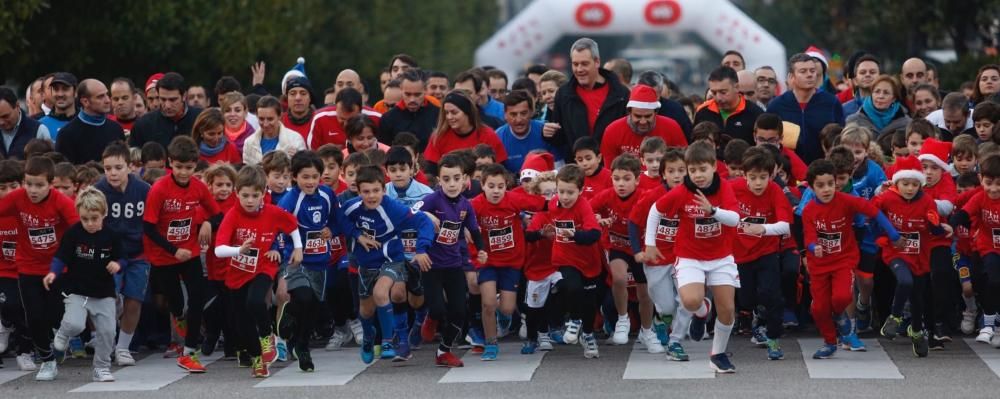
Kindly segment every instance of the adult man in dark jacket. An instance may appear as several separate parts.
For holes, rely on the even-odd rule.
[[[716,68],[710,73],[708,79],[709,89],[712,94],[713,98],[704,102],[699,108],[695,115],[694,125],[706,121],[716,124],[726,134],[733,138],[741,139],[749,143],[754,143],[753,129],[756,118],[764,111],[758,106],[744,97],[738,89],[738,76],[735,70],[726,66]]]
[[[555,98],[553,123],[547,123],[543,129],[543,137],[566,152],[564,158],[570,161],[574,157],[567,152],[578,138],[591,136],[599,142],[606,127],[612,122],[626,115],[626,106],[630,92],[618,79],[615,74],[607,70],[600,68],[601,62],[597,43],[590,38],[581,38],[575,42],[571,48],[571,60],[573,75],[556,93]]]
[[[56,140],[55,149],[64,155],[72,164],[81,164],[91,161],[100,161],[105,148],[110,142],[125,140],[124,129],[117,123],[107,120],[106,116],[111,110],[111,101],[107,87],[100,81],[93,79],[85,79],[79,85],[76,90],[82,111],[62,129]]]
[[[0,87],[0,137],[2,141],[0,147],[0,154],[6,159],[24,159],[24,147],[31,140],[37,138],[51,140],[48,129],[38,121],[29,117],[24,111],[19,108],[17,94],[11,89],[4,87]]]
[[[134,147],[141,147],[147,142],[159,142],[164,148],[168,147],[173,138],[180,135],[190,135],[195,120],[202,109],[189,107],[185,103],[184,98],[187,88],[185,81],[181,75],[171,71],[157,81],[155,89],[158,93],[160,106],[159,110],[148,112],[136,121],[129,138],[129,146]]]
[[[415,69],[408,69],[400,74],[403,99],[400,103],[394,104],[382,117],[379,127],[378,142],[390,144],[397,133],[404,132],[414,133],[420,141],[418,153],[423,152],[438,122],[439,108],[425,100],[424,94],[425,90],[425,81],[422,73]]]
[[[684,134],[685,139],[689,142],[691,141],[691,131],[693,127],[692,122],[681,104],[677,101],[661,96],[660,99],[661,106],[658,111],[658,114],[672,119],[679,124]],[[663,93],[664,81],[664,77],[660,72],[650,70],[641,73],[638,78],[638,83],[652,87],[659,93]]]
[[[795,151],[806,164],[823,157],[819,134],[828,123],[844,124],[845,120],[842,106],[834,94],[816,90],[822,80],[817,63],[813,57],[803,53],[792,55],[788,63],[790,90],[775,98],[768,105],[767,112],[778,114],[783,121],[795,124],[801,128],[796,141]]]

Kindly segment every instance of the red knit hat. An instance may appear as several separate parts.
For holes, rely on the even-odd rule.
[[[541,153],[530,153],[526,156],[520,172],[520,180],[535,178],[539,173],[555,170],[553,154],[546,152]]]
[[[931,161],[945,171],[951,173],[951,167],[947,162],[952,149],[952,143],[938,140],[934,138],[927,138],[924,142],[920,150],[920,154],[918,158],[921,161]]]
[[[627,108],[634,108],[654,110],[661,107],[659,96],[652,87],[640,84],[633,87],[627,104]]]
[[[164,73],[155,73],[148,78],[145,85],[145,89],[144,92],[148,92],[151,89],[156,87],[156,82],[157,84],[158,80],[162,79],[164,75]]]
[[[926,177],[923,172],[920,162],[916,157],[910,156],[897,158],[894,167],[895,171],[892,176],[892,183],[895,184],[901,179],[914,179],[920,181],[921,185],[926,184]]]

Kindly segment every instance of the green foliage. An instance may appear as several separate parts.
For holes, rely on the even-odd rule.
[[[963,82],[970,81],[974,81],[977,75],[979,68],[988,64],[1000,64],[1000,57],[994,56],[969,56],[958,59],[958,61],[941,66],[940,82],[941,87],[958,89]]]
[[[267,86],[277,93],[278,81],[300,55],[306,58],[306,71],[318,92],[331,85],[338,71],[345,68],[355,68],[369,84],[376,84],[379,72],[395,53],[406,52],[417,58],[423,67],[455,73],[472,65],[474,49],[494,31],[497,11],[495,0],[424,0],[416,3],[381,0],[342,0],[333,2],[317,0],[220,0],[209,2],[193,0],[131,1],[18,0],[11,6],[0,7],[0,30],[8,40],[0,42],[0,55],[5,61],[0,67],[0,76],[25,83],[45,73],[59,70],[72,71],[79,77],[94,77],[106,80],[119,76],[131,77],[140,84],[152,73],[172,70],[182,73],[190,83],[212,85],[219,76],[232,75],[249,87],[251,64],[259,60],[267,62]]]

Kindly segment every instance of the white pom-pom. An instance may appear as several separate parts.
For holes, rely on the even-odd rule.
[[[300,57],[302,56],[298,57],[296,61],[298,65],[299,64],[304,64],[305,62],[305,61],[304,57]]]

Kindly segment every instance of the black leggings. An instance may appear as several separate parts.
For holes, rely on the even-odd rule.
[[[308,347],[310,339],[315,323],[316,318],[314,315],[320,311],[320,303],[313,289],[308,286],[302,286],[289,291],[290,301],[288,304],[289,310],[295,319],[295,334],[294,338],[295,348],[301,351],[308,351]]]
[[[261,348],[259,339],[270,336],[272,331],[272,318],[267,305],[267,301],[273,282],[270,276],[263,274],[258,274],[251,280],[238,289],[231,291],[231,303],[236,314],[237,324],[237,332],[239,336],[239,345],[241,350],[246,350],[251,357],[261,356]]]
[[[991,253],[982,258],[982,271],[974,274],[973,284],[977,286],[975,291],[980,294],[984,314],[996,314],[1000,309],[1000,255]]]
[[[200,258],[193,258],[185,262],[163,266],[155,266],[151,268],[150,279],[155,281],[162,290],[167,300],[170,312],[176,319],[187,319],[187,334],[183,341],[186,348],[197,348],[201,343],[201,327],[203,316],[206,290],[204,277]],[[188,314],[184,315],[185,304],[180,285],[182,279],[188,295],[187,302]]]
[[[30,333],[25,317],[25,311],[22,305],[21,298],[18,287],[18,278],[0,278],[0,319],[4,322],[3,326],[8,329],[13,329],[14,333],[11,335],[12,351],[16,354],[30,353],[32,350],[32,341]]]
[[[927,324],[936,323],[948,324],[948,322],[956,312],[956,300],[960,293],[960,286],[957,272],[953,266],[952,255],[950,247],[941,246],[931,249],[930,262],[931,269],[930,284],[933,308],[931,313],[932,318],[927,319]]]
[[[205,334],[209,337],[218,338],[222,334],[227,338],[224,342],[224,353],[231,354],[235,353],[235,341],[236,334],[235,329],[236,321],[235,316],[236,312],[230,306],[229,291],[225,286],[225,281],[209,280],[206,285],[208,293],[204,314]]]
[[[333,322],[335,326],[344,326],[349,319],[356,318],[356,314],[353,305],[356,295],[352,295],[352,291],[349,279],[350,279],[348,269],[344,268],[331,271],[334,275],[332,280],[333,284],[327,292],[326,304],[330,309],[332,316]]]
[[[450,351],[451,347],[455,345],[464,325],[466,316],[467,286],[465,272],[460,268],[434,268],[421,274],[425,293],[425,303],[429,317],[440,322],[439,329],[442,336],[442,341],[439,349],[443,351]]]
[[[31,276],[21,274],[19,278],[19,288],[21,296],[21,302],[24,307],[26,320],[36,353],[41,361],[49,361],[55,359],[51,347],[53,336],[53,329],[57,329],[61,322],[64,311],[64,306],[58,285],[50,286],[50,290],[46,290],[42,282],[43,276]]]
[[[564,304],[566,304],[572,319],[581,321],[583,333],[588,334],[593,333],[594,324],[599,297],[599,287],[602,283],[600,277],[586,278],[577,268],[570,266],[560,266],[559,270],[563,277],[556,285]]]
[[[742,310],[754,310],[759,307],[763,306],[767,330],[767,337],[773,339],[780,338],[783,333],[783,317],[784,303],[780,287],[781,279],[780,261],[778,253],[772,253],[761,257],[753,261],[739,265],[739,275],[741,286],[737,291]]]
[[[896,277],[896,284],[894,298],[892,305],[892,315],[898,317],[902,316],[905,303],[909,300],[910,304],[911,324],[912,331],[920,331],[924,329],[924,320],[925,304],[928,276],[926,275],[917,276],[912,273],[907,262],[899,259],[895,259],[890,262],[889,266]]]
[[[784,305],[790,309],[794,309],[798,301],[798,287],[800,275],[800,265],[801,263],[799,254],[796,250],[788,249],[780,253],[780,282]]]

